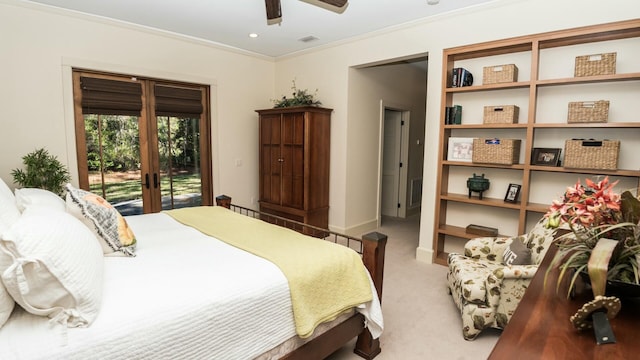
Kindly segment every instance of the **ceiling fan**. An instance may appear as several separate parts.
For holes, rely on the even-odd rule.
[[[282,21],[281,0],[265,0],[266,7],[267,21],[268,25],[277,24]],[[348,0],[300,0],[314,5],[315,5],[334,12],[341,13],[345,10],[348,4]]]

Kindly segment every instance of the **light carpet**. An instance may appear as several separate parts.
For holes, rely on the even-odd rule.
[[[388,235],[386,253],[382,307],[385,326],[384,332],[380,340],[382,351],[376,360],[451,359],[487,359],[500,335],[500,330],[492,329],[485,330],[473,341],[464,340],[462,334],[462,324],[459,311],[447,291],[445,266],[419,262],[414,258],[419,236],[419,214],[406,219],[394,218],[383,218],[382,227],[376,231]],[[329,357],[330,360],[356,360],[361,358],[353,353],[355,339]]]

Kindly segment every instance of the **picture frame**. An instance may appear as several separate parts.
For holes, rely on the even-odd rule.
[[[560,162],[560,155],[562,149],[558,148],[534,148],[532,154],[531,165],[548,166],[559,166]]]
[[[468,162],[472,162],[473,138],[451,137],[448,140],[448,149],[447,160],[450,161]]]
[[[510,183],[506,192],[504,200],[506,202],[512,203],[516,203],[518,200],[519,195],[521,187],[521,185],[512,183]]]

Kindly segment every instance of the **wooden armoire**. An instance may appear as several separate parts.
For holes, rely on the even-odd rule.
[[[255,111],[259,114],[259,149],[260,153],[259,176],[259,197],[260,211],[283,217],[326,229],[328,228],[330,151],[330,121],[332,109],[309,106],[298,107],[276,108]]]

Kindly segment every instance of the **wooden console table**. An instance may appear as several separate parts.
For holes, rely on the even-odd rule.
[[[622,299],[622,308],[617,317],[611,320],[611,326],[617,340],[616,344],[606,344],[598,345],[591,330],[580,332],[574,329],[569,319],[583,304],[593,298],[591,291],[580,284],[576,287],[578,295],[573,299],[566,299],[566,284],[561,284],[560,291],[556,293],[556,285],[557,271],[551,272],[546,288],[543,284],[546,271],[558,247],[552,246],[542,263],[513,316],[490,355],[489,359],[543,359],[547,360],[552,359],[634,359],[640,357],[640,299]]]

